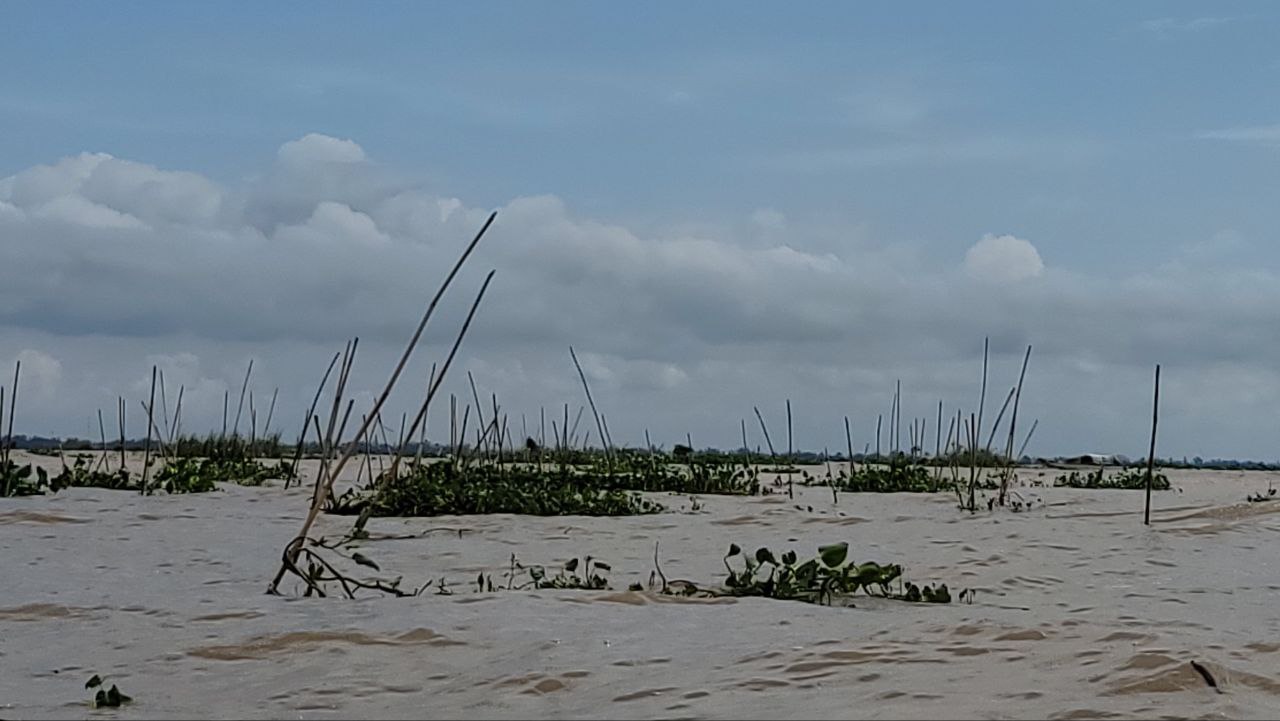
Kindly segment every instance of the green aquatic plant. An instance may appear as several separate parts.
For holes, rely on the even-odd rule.
[[[350,489],[336,499],[327,510],[331,513],[363,517],[462,515],[496,513],[508,513],[545,516],[568,515],[613,516],[650,514],[664,511],[663,506],[636,493],[615,489],[605,477],[562,470],[544,473],[529,467],[469,466],[445,462],[407,465],[396,479],[381,477],[362,489]]]
[[[21,466],[12,460],[0,458],[0,497],[40,495],[49,487],[49,480],[47,471],[43,468],[34,466],[29,463]]]
[[[77,455],[72,465],[68,466],[64,461],[62,471],[50,480],[50,487],[54,492],[73,487],[91,487],[118,490],[138,491],[138,484],[127,469],[121,468],[114,471],[108,471],[95,468],[90,457]]]
[[[205,461],[201,459],[187,458],[178,458],[165,464],[150,483],[148,491],[162,490],[169,494],[211,492],[217,489],[215,475],[205,468]]]
[[[124,704],[132,702],[133,698],[122,693],[114,683],[108,690],[101,676],[94,674],[85,684],[85,689],[98,689],[93,702],[94,708],[118,708]]]
[[[526,588],[547,589],[604,590],[609,588],[608,580],[599,572],[607,572],[611,570],[611,566],[588,555],[582,559],[572,558],[553,576],[548,576],[545,567],[540,565],[525,566],[513,560],[513,567],[527,573],[528,582],[513,587],[518,590]]]
[[[1075,471],[1057,476],[1053,486],[1089,489],[1107,489],[1146,490],[1146,470],[1141,468],[1124,469],[1105,477],[1103,467],[1094,472],[1082,473]],[[1171,484],[1166,475],[1159,471],[1154,471],[1152,478],[1151,489],[1156,490],[1171,490]]]
[[[287,479],[293,476],[293,463],[282,460],[272,467],[253,459],[245,460],[227,459],[178,457],[165,464],[148,485],[148,492],[162,490],[168,493],[199,493],[217,490],[217,483],[233,483],[246,486],[259,486],[269,479]]]
[[[1280,497],[1277,496],[1277,489],[1275,488],[1269,483],[1267,492],[1264,494],[1261,492],[1247,496],[1247,501],[1251,503],[1256,503],[1276,500]]]
[[[218,482],[230,482],[242,485],[256,486],[271,478],[285,478],[292,474],[292,464],[283,460],[274,466],[267,466],[256,460],[237,460],[204,458],[178,457],[164,463],[154,477],[147,481],[147,494],[163,491],[167,493],[201,493],[216,490]],[[68,488],[79,487],[98,488],[139,492],[141,480],[124,467],[110,471],[94,466],[90,456],[77,455],[71,465],[64,464],[61,472],[49,480],[48,487],[55,492]]]
[[[913,463],[893,463],[885,465],[865,464],[851,471],[843,468],[833,475],[830,471],[819,478],[804,471],[800,483],[804,485],[825,485],[842,492],[865,493],[895,493],[899,492],[928,493],[950,491],[954,485],[953,481],[931,472],[927,466]]]
[[[655,573],[661,580],[660,592],[678,595],[751,596],[831,605],[837,602],[851,606],[849,599],[859,591],[866,595],[911,602],[950,603],[951,597],[946,585],[920,587],[913,583],[902,583],[903,569],[901,565],[872,562],[854,563],[850,561],[848,544],[843,542],[820,547],[816,556],[802,561],[793,550],[778,555],[764,546],[752,554],[744,553],[739,545],[731,544],[722,561],[728,574],[721,589],[705,589],[689,581],[668,581],[662,571],[655,546]],[[730,559],[741,559],[737,568]],[[898,592],[892,591],[895,580],[899,586]]]

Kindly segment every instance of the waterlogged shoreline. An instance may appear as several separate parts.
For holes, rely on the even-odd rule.
[[[1273,610],[1280,574],[1274,551],[1280,528],[1280,503],[1244,504],[1244,497],[1280,480],[1278,473],[1169,471],[1175,490],[1155,494],[1152,528],[1141,526],[1142,493],[1026,487],[1022,494],[1041,500],[1031,512],[960,514],[949,495],[843,494],[835,506],[827,488],[796,488],[797,497],[698,497],[660,496],[670,513],[620,518],[485,516],[371,520],[374,534],[421,534],[419,538],[371,542],[360,549],[408,587],[446,577],[454,595],[410,598],[308,599],[269,597],[263,593],[305,511],[307,491],[225,486],[220,493],[156,497],[78,488],[47,497],[0,499],[0,639],[0,718],[340,717],[879,718],[1270,717],[1280,708],[1280,615]],[[977,590],[974,604],[909,604],[857,596],[854,609],[757,599],[679,599],[623,589],[650,577],[654,542],[660,541],[665,575],[715,585],[725,576],[721,557],[730,543],[810,555],[822,544],[847,540],[856,559],[903,563],[908,579]],[[513,553],[523,562],[553,565],[588,554],[610,563],[612,591],[473,592],[476,574],[504,575]],[[119,710],[91,710],[83,683],[96,672],[137,700]],[[341,534],[352,519],[322,517],[318,534]],[[1194,659],[1211,672],[1224,693],[1216,693],[1189,664]],[[18,454],[52,469],[58,460]]]

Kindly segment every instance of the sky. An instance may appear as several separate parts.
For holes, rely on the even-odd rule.
[[[22,360],[16,432],[96,437],[98,408],[113,434],[116,396],[129,398],[129,435],[141,436],[152,365],[164,370],[169,409],[182,387],[185,431],[220,428],[224,393],[235,403],[248,360],[259,418],[278,387],[273,426],[292,438],[333,353],[361,338],[352,383],[358,407],[370,408],[435,288],[491,210],[499,216],[432,322],[383,418],[392,429],[418,401],[487,271],[497,272],[444,389],[470,399],[469,370],[482,396],[496,395],[517,437],[586,400],[567,349],[574,346],[616,443],[676,443],[736,448],[758,405],[777,443],[791,399],[797,448],[843,450],[848,415],[856,451],[870,444],[901,380],[904,416],[927,418],[926,439],[935,439],[937,410],[977,412],[985,337],[992,350],[987,422],[1016,380],[1026,346],[1033,346],[1018,424],[1038,423],[1028,454],[1147,453],[1154,365],[1163,365],[1158,455],[1280,459],[1276,422],[1280,409],[1280,94],[1280,6],[1267,2],[903,3],[655,3],[643,7],[600,3],[8,3],[0,38],[0,370]],[[427,435],[447,438],[447,402],[433,406]],[[749,444],[764,443],[752,421]]]

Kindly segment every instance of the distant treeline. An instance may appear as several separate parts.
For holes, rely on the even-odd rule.
[[[688,451],[686,446],[677,445],[674,451],[656,447],[652,452],[671,456],[676,460],[692,460],[704,463],[748,463],[758,465],[818,465],[828,462],[848,462],[848,454],[798,451],[773,455],[743,448],[728,450],[710,448]],[[119,451],[121,440],[94,441],[73,437],[65,439],[54,437],[14,435],[11,448],[40,452],[105,450]],[[1260,461],[1195,457],[1178,459],[1157,457],[1157,465],[1166,468],[1220,470],[1280,470],[1280,461]],[[853,455],[854,463],[908,463],[927,466],[969,465],[968,452],[963,450],[956,454],[939,458],[924,455],[859,453]],[[178,456],[216,455],[216,453],[201,453],[202,445],[222,445],[228,440],[215,434],[205,437],[183,437],[178,440]],[[296,445],[282,443],[274,436],[253,441],[253,449],[262,456],[290,455],[296,452]],[[1017,465],[1072,464],[1080,462],[1083,456],[1059,456],[1045,459],[1022,456]],[[446,444],[427,442],[421,446],[421,455],[431,457],[447,456],[453,449]],[[979,449],[977,466],[996,467],[1005,465],[1004,458]],[[360,445],[362,450],[377,454],[395,454],[396,445],[379,442]],[[145,437],[124,440],[126,451],[143,451],[146,444]],[[571,451],[578,461],[586,462],[602,449],[592,448]],[[1145,459],[1116,458],[1108,465],[1123,466],[1145,465]],[[321,451],[318,443],[310,442],[303,445],[303,456],[318,455]],[[407,443],[404,452],[413,455],[419,454],[419,443]],[[521,449],[506,449],[504,455],[518,457]],[[645,448],[618,449],[633,453],[648,453]],[[241,443],[248,443],[248,439],[240,437]],[[468,445],[463,451],[473,451]]]

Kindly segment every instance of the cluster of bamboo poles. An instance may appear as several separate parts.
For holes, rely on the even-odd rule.
[[[380,414],[420,340],[441,299],[465,263],[496,218],[496,212],[491,214],[458,259],[433,296],[392,373],[370,410],[365,413],[351,440],[342,444],[343,432],[352,410],[354,399],[348,399],[343,411],[344,396],[356,355],[358,338],[348,342],[341,356],[341,363],[335,384],[326,431],[322,435],[320,418],[314,411],[338,359],[336,354],[322,381],[304,423],[304,428],[313,427],[320,441],[321,457],[308,512],[300,530],[284,549],[281,567],[269,585],[269,592],[275,593],[286,574],[291,572],[305,580],[307,575],[297,568],[297,562],[309,533],[327,500],[332,498],[334,484],[346,465],[366,441],[374,423],[381,425]],[[487,275],[477,294],[446,358],[437,371],[434,365],[428,384],[427,392],[411,425],[401,433],[401,440],[414,437],[425,422],[428,410],[455,357],[494,275],[492,269]],[[397,452],[388,471],[381,478],[394,478],[403,454]]]

